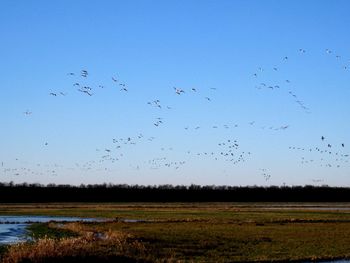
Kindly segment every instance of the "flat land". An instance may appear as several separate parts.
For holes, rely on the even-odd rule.
[[[221,262],[276,261],[296,261],[350,258],[350,203],[313,204],[271,203],[163,203],[121,203],[89,204],[69,203],[71,204],[0,204],[0,215],[44,215],[90,217],[107,219],[107,222],[57,224],[53,223],[41,224],[35,224],[30,229],[35,238],[35,242],[27,245],[23,245],[8,251],[19,254],[18,249],[34,251],[39,242],[53,242],[57,248],[62,240],[69,244],[69,240],[83,244],[88,251],[88,257],[104,257],[108,262],[108,255],[116,257],[125,257],[123,262]],[[65,252],[65,256],[76,253],[73,249]],[[85,237],[83,243],[78,237]],[[36,257],[31,255],[33,263]],[[51,252],[52,258],[57,254]],[[46,246],[40,246],[41,251]],[[24,258],[27,253],[22,253]]]

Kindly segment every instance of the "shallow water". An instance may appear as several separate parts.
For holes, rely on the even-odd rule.
[[[26,228],[29,224],[0,224],[0,245],[11,244],[20,242],[26,240]]]
[[[59,217],[37,216],[0,216],[0,245],[12,244],[28,240],[26,227],[32,223],[43,223],[52,221],[61,222],[68,222],[83,221],[87,222],[98,221],[98,219],[89,218],[67,217]]]
[[[0,216],[0,224],[13,224],[34,223],[43,223],[52,221],[63,222],[68,222],[83,221],[87,222],[94,221],[98,221],[98,219],[90,218],[69,217],[65,217],[47,216]]]

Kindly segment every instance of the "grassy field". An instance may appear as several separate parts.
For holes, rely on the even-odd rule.
[[[73,204],[66,204],[0,205],[0,215],[51,215],[107,218],[108,222],[52,224],[34,224],[30,229],[35,238],[36,242],[11,247],[2,257],[4,262],[23,262],[25,257],[33,262],[54,262],[64,258],[65,262],[72,258],[89,259],[98,258],[107,262],[117,259],[121,262],[216,262],[269,261],[295,261],[346,258],[350,258],[350,210],[324,210],[326,204],[313,204],[313,209],[307,204],[239,204],[235,203],[175,204]],[[123,219],[137,219],[141,222],[124,222]],[[350,207],[350,204],[340,204],[344,206]]]

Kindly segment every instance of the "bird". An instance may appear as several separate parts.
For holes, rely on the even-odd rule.
[[[181,93],[185,93],[186,92],[182,89],[178,89],[180,88],[173,87],[175,91],[176,94],[181,95]]]
[[[57,96],[57,94],[52,92],[48,95],[55,96]]]
[[[212,100],[208,97],[205,97],[206,100],[210,101]]]
[[[90,96],[94,95],[92,94],[87,90],[78,89],[78,91],[79,91],[86,94]]]
[[[88,71],[86,70],[82,70],[81,72],[81,76],[85,78],[88,76]]]
[[[343,147],[345,147],[345,144],[343,143],[340,145]]]
[[[324,141],[325,139],[325,137],[323,136],[321,136],[321,140]]]

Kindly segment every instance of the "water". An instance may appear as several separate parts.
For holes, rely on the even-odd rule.
[[[26,227],[32,223],[44,223],[52,221],[63,222],[68,222],[83,221],[87,222],[96,221],[99,219],[88,218],[68,217],[59,217],[37,216],[0,216],[0,245],[6,245],[21,242],[28,240]]]
[[[38,216],[0,216],[0,245],[6,245],[13,244],[26,241],[28,240],[27,232],[26,228],[32,223],[44,223],[52,221],[61,222],[68,222],[85,221],[83,222],[101,221],[98,219],[90,218],[68,217],[60,217]],[[117,220],[121,222],[131,223],[142,222],[146,222],[143,220],[118,218]],[[336,260],[334,261],[322,261],[322,263],[350,263],[350,260]],[[340,209],[337,206],[336,209]]]
[[[97,219],[91,218],[68,217],[64,217],[44,216],[0,216],[0,224],[19,224],[40,223],[44,223],[52,221],[63,222],[70,222],[83,221],[88,222],[97,221]]]
[[[21,242],[26,240],[26,228],[29,224],[0,224],[0,245],[14,244],[15,243]]]

